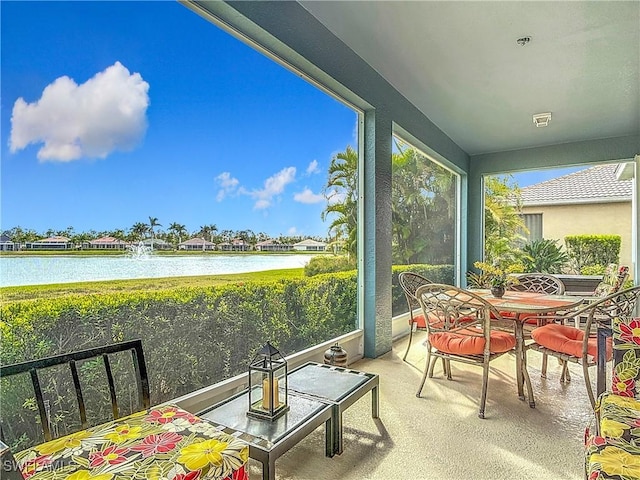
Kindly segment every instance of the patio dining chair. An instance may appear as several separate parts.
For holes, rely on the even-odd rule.
[[[541,293],[562,295],[565,291],[565,285],[560,279],[550,274],[542,273],[528,273],[517,276],[517,282],[509,285],[509,290],[520,291],[525,291]]]
[[[413,332],[417,330],[426,331],[426,320],[424,314],[414,312],[415,309],[420,309],[420,305],[415,295],[418,288],[424,285],[433,283],[429,279],[415,272],[405,271],[398,274],[398,280],[406,299],[409,311],[409,322],[410,330],[407,348],[403,357],[405,362],[412,343]]]
[[[528,273],[517,276],[517,283],[513,283],[509,284],[509,290],[516,291],[523,291],[548,294],[549,295],[562,295],[565,291],[565,285],[560,279],[550,274],[542,273]],[[523,320],[524,332],[525,338],[530,338],[530,333],[532,328],[540,325],[541,319],[535,316]],[[542,368],[543,376],[546,375],[548,357],[543,353],[542,364]],[[505,312],[501,312],[504,317]]]
[[[528,350],[534,350],[560,359],[563,363],[563,368],[560,381],[565,382],[570,381],[568,362],[581,364],[587,391],[592,407],[595,407],[595,397],[589,375],[589,367],[597,364],[598,353],[597,336],[597,325],[610,326],[614,318],[619,317],[623,318],[632,316],[640,293],[640,285],[628,289],[617,292],[585,305],[576,311],[550,317],[553,322],[534,329],[530,334],[535,342],[526,346],[525,355]],[[578,315],[586,319],[578,329],[563,322]],[[611,338],[607,342],[605,356],[606,361],[611,360]]]
[[[469,291],[445,284],[428,284],[417,289],[416,296],[426,318],[431,320],[426,322],[427,338],[427,357],[421,382],[416,396],[420,397],[427,377],[432,378],[436,358],[442,358],[446,377],[452,379],[451,361],[458,361],[463,363],[481,366],[483,370],[479,412],[479,418],[485,418],[485,410],[490,362],[513,349],[516,345],[516,340],[513,334],[495,328],[494,319],[502,319],[497,309],[484,299]],[[525,371],[525,378],[531,402],[532,398],[531,383]]]

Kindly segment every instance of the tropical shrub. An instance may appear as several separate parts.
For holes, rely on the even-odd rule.
[[[521,259],[525,273],[535,272],[546,273],[562,273],[569,260],[568,254],[563,250],[562,246],[557,244],[558,240],[544,239],[533,241],[523,246],[522,250],[525,254]]]
[[[309,277],[325,273],[333,273],[343,271],[356,270],[357,266],[356,265],[355,259],[345,256],[314,256],[304,267],[304,274]]]

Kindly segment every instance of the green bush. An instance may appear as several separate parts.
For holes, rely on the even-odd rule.
[[[557,240],[546,239],[542,239],[531,242],[525,245],[522,249],[525,254],[522,259],[522,263],[526,273],[534,272],[547,273],[562,273],[569,260],[568,254],[563,250],[561,245],[557,245]]]
[[[354,260],[350,259],[346,256],[330,256],[314,256],[304,268],[305,276],[309,276],[309,277],[325,273],[334,273],[344,271],[356,270],[357,266]]]
[[[245,371],[258,348],[270,340],[286,356],[353,330],[357,327],[357,285],[355,271],[284,281],[242,283],[211,287],[189,288],[150,292],[93,294],[62,297],[47,300],[7,302],[0,307],[0,360],[4,365],[137,338],[141,338],[148,368],[152,404],[157,404],[215,383]],[[29,390],[24,385],[14,386],[14,377],[2,380],[2,416],[4,432],[15,446],[17,439],[26,436],[33,440],[38,427]],[[74,396],[70,379],[55,377],[43,382],[43,388],[57,410],[53,412],[63,422]],[[13,403],[13,416],[8,416],[7,403]],[[96,367],[89,366],[84,369],[90,376]]]
[[[621,237],[618,235],[571,235],[564,238],[565,243],[572,267],[575,272],[583,274],[584,268],[596,265],[605,266],[613,263],[618,265],[621,242]]]

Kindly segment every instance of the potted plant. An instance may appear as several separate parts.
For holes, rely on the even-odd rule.
[[[522,270],[521,265],[513,264],[505,268],[501,267],[499,263],[489,264],[491,263],[476,261],[473,266],[483,271],[481,274],[469,274],[470,282],[481,288],[490,288],[492,295],[498,298],[503,296],[508,285],[517,283],[517,278],[509,275]]]

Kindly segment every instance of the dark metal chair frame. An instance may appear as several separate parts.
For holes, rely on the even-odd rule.
[[[589,367],[597,365],[597,358],[591,358],[588,353],[589,339],[593,339],[596,334],[596,328],[598,324],[609,328],[614,317],[628,317],[632,316],[640,294],[640,286],[636,286],[612,294],[590,303],[577,310],[562,315],[550,316],[549,320],[559,322],[573,319],[576,315],[586,319],[579,329],[584,331],[584,336],[581,356],[575,356],[547,348],[535,342],[526,346],[524,351],[533,350],[560,359],[563,363],[563,370],[560,381],[570,381],[567,361],[582,365],[584,378],[588,394],[592,407],[595,407],[595,395],[592,388],[589,373]],[[568,325],[567,328],[576,328]]]
[[[493,353],[490,349],[492,332],[499,329],[495,327],[500,323],[507,324],[511,322],[504,319],[496,308],[486,300],[470,291],[446,284],[431,284],[420,287],[416,292],[416,296],[424,312],[425,316],[429,315],[434,321],[427,323],[427,354],[425,367],[420,385],[416,396],[420,398],[427,376],[432,377],[436,358],[444,359],[444,372],[448,380],[452,380],[450,360],[483,367],[482,389],[478,414],[480,418],[485,418],[485,408],[488,385],[489,365],[491,361],[511,351]],[[484,351],[481,355],[463,354],[456,354],[440,351],[432,346],[429,340],[432,334],[446,334],[454,333],[471,337],[484,337]],[[522,370],[528,393],[529,404],[534,405],[532,386],[526,369]]]
[[[415,295],[419,287],[433,283],[425,277],[417,273],[408,271],[402,272],[398,275],[398,280],[401,287],[403,289],[409,310],[410,318],[409,322],[410,326],[409,340],[408,341],[407,348],[403,357],[403,361],[406,361],[406,359],[412,344],[412,338],[414,330],[419,330],[426,331],[426,328],[417,327],[417,321],[414,316],[414,309],[420,309],[420,304]],[[425,316],[425,322],[427,322],[427,318]]]
[[[138,339],[106,346],[89,349],[0,367],[0,378],[29,372],[34,391],[45,442],[53,439],[48,419],[48,415],[38,375],[38,370],[68,363],[70,369],[75,389],[82,429],[88,428],[84,398],[81,388],[76,362],[93,358],[102,357],[110,393],[113,419],[120,418],[115,386],[108,355],[129,350],[132,354],[138,391],[138,402],[145,409],[150,408],[150,398],[148,376],[142,348],[142,341]]]

